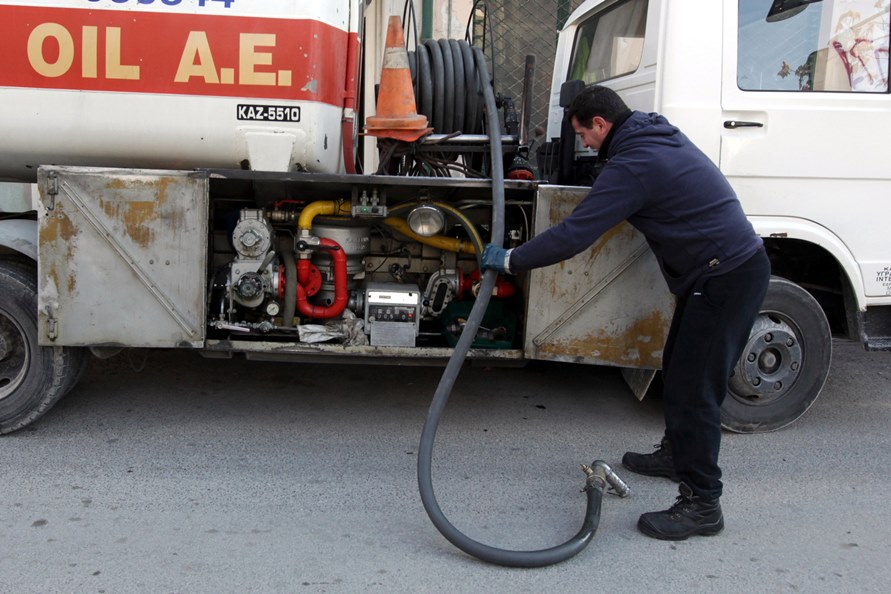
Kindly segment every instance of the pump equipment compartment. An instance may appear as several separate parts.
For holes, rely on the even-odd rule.
[[[40,222],[39,343],[46,346],[161,347],[201,348],[209,356],[241,352],[254,359],[283,359],[330,357],[409,363],[435,362],[447,359],[479,287],[478,249],[487,239],[491,209],[489,180],[305,174],[275,174],[235,170],[168,171],[49,167],[40,170]],[[581,287],[500,279],[493,294],[486,326],[480,329],[470,357],[506,363],[541,357],[580,361],[556,329],[571,329],[573,316],[593,314],[582,326],[586,334],[597,319],[604,342],[623,337],[620,348],[593,350],[583,361],[624,366],[657,365],[662,327],[643,332],[660,289],[656,262],[640,247],[644,241],[630,226],[620,225],[577,266]],[[508,234],[518,242],[550,224],[585,193],[577,189],[506,181]],[[581,299],[577,293],[589,278],[606,278]],[[627,302],[628,283],[639,283],[636,307]],[[629,261],[626,243],[638,244]],[[529,327],[541,336],[528,336]]]

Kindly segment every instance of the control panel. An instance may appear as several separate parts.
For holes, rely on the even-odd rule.
[[[393,283],[369,283],[365,290],[365,330],[369,337],[370,344],[374,346],[415,346],[415,341],[419,331],[421,300],[421,291],[416,285]]]

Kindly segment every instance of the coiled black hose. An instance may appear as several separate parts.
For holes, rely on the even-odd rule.
[[[583,466],[587,478],[585,488],[587,504],[583,525],[577,534],[561,545],[536,551],[518,551],[495,548],[472,539],[461,532],[445,517],[436,499],[432,483],[432,459],[436,430],[461,367],[478,330],[495,285],[497,272],[487,269],[482,277],[480,290],[457,344],[436,389],[421,436],[418,455],[418,482],[420,495],[426,512],[435,526],[451,543],[464,552],[490,563],[515,567],[538,567],[554,564],[574,556],[590,543],[598,526],[603,492],[608,482],[621,494],[627,494],[627,488],[605,463],[596,460],[591,467]],[[500,138],[500,126],[498,122],[494,94],[490,85],[484,54],[479,48],[474,48],[475,63],[480,79],[479,83],[484,90],[485,107],[490,137],[492,173],[493,214],[491,234],[492,241],[500,244],[504,235],[504,177],[501,145],[496,139]]]
[[[450,134],[457,131],[466,134],[477,134],[482,132],[483,87],[473,48],[465,40],[429,39],[417,46],[416,50],[408,53],[412,71],[418,113],[426,116],[435,134]]]

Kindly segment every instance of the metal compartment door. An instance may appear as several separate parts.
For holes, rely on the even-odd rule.
[[[656,261],[643,236],[629,224],[623,222],[606,233],[589,249],[564,262],[530,272],[524,347],[526,358],[648,369],[661,369],[662,352],[674,306],[674,300],[667,288]],[[552,186],[544,186],[539,189],[534,227],[536,235],[565,218],[587,193],[587,189]]]
[[[205,289],[207,246],[207,175],[185,172],[58,167],[40,169],[38,177],[40,191],[39,220],[39,342],[44,345],[156,347],[201,346],[205,335]]]

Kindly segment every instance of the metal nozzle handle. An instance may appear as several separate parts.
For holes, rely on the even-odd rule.
[[[631,492],[630,488],[613,470],[607,463],[601,460],[596,460],[591,465],[596,474],[601,474],[606,481],[615,492],[619,496],[623,498],[629,496]]]

